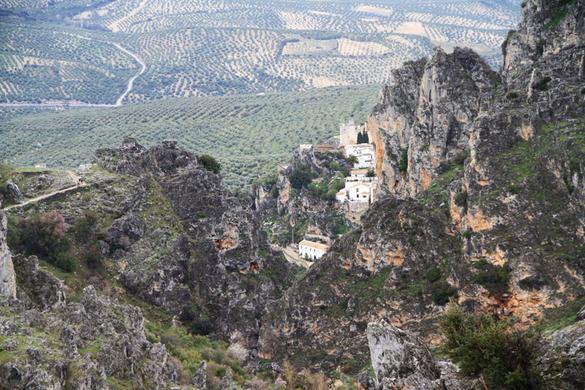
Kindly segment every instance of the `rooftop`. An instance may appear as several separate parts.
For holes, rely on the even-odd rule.
[[[299,246],[302,245],[310,247],[317,249],[319,249],[326,252],[327,251],[331,248],[329,247],[331,246],[317,242],[306,240],[302,240],[299,244]]]

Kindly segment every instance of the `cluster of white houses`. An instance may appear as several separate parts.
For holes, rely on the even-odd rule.
[[[378,179],[374,173],[376,161],[374,145],[367,142],[367,137],[360,127],[358,127],[353,121],[340,125],[339,148],[343,149],[346,158],[353,158],[354,163],[349,175],[345,180],[345,186],[336,195],[336,199],[338,203],[348,206],[348,210],[363,210],[368,208],[371,203],[375,201]],[[330,249],[329,245],[324,244],[320,242],[304,239],[298,245],[298,253],[301,258],[312,260],[317,260],[326,254]],[[315,149],[314,145],[300,145],[300,151]],[[324,147],[336,149],[329,145],[320,145],[320,147]]]
[[[375,193],[377,186],[377,179],[373,173],[374,173],[376,159],[374,146],[369,143],[358,143],[358,136],[360,129],[352,120],[348,123],[340,126],[340,145],[344,150],[346,158],[354,157],[354,164],[349,177],[346,178],[345,187],[336,194],[336,200],[340,203],[346,203],[371,204],[375,199]]]

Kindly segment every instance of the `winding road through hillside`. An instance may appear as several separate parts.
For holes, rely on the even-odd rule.
[[[135,80],[146,72],[147,66],[145,62],[135,53],[127,49],[118,43],[91,38],[76,34],[68,34],[81,39],[100,42],[110,44],[131,57],[140,65],[140,69],[131,77],[127,81],[125,90],[116,100],[114,104],[87,103],[78,101],[60,101],[36,103],[21,102],[9,103],[0,103],[0,107],[15,108],[25,108],[29,107],[34,108],[57,108],[72,107],[70,108],[99,107],[105,108],[112,107],[118,107],[122,106],[125,99],[133,89]]]
[[[133,58],[137,62],[140,64],[140,70],[133,76],[129,79],[127,83],[127,87],[125,91],[116,101],[115,106],[121,106],[124,100],[131,91],[132,91],[135,80],[146,71],[146,65],[142,59],[136,54],[123,47],[117,43],[112,44],[119,49]]]

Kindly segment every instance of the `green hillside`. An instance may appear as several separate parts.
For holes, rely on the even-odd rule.
[[[132,135],[148,146],[166,139],[176,139],[184,147],[198,153],[206,153],[216,156],[223,165],[227,183],[232,186],[249,184],[253,179],[273,172],[277,165],[289,159],[291,150],[301,143],[311,143],[337,134],[338,124],[352,117],[361,122],[373,106],[379,86],[361,86],[324,89],[292,93],[219,97],[178,98],[112,108],[91,108],[25,113],[21,109],[0,115],[3,119],[0,125],[0,159],[19,165],[29,165],[43,163],[56,167],[75,167],[82,163],[91,161],[96,148],[118,144],[124,136]]]

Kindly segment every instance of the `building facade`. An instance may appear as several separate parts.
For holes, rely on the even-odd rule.
[[[298,252],[300,257],[306,259],[312,260],[316,260],[324,256],[330,249],[329,245],[323,244],[322,243],[308,240],[305,239],[298,244]]]

